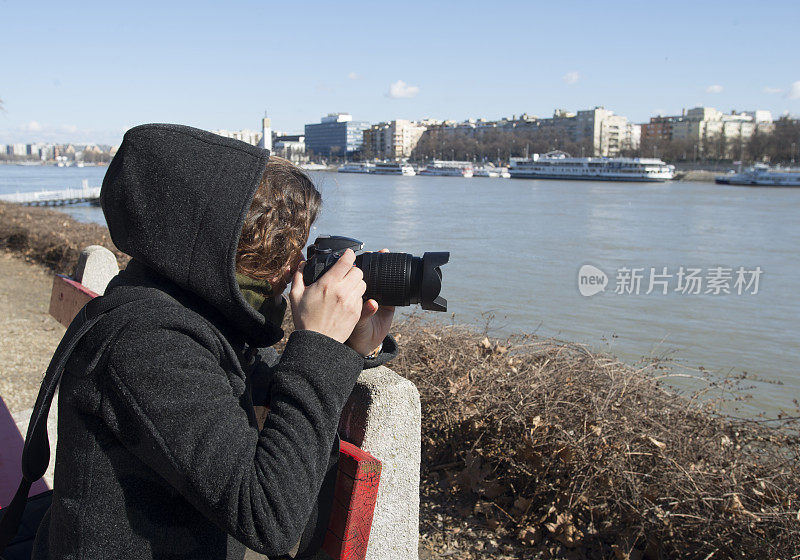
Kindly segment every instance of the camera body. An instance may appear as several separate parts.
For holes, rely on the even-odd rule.
[[[447,300],[440,295],[442,275],[440,267],[449,261],[449,252],[427,252],[420,258],[407,253],[368,253],[358,254],[354,264],[363,271],[367,289],[364,299],[375,299],[379,305],[406,306],[419,303],[424,310],[447,311]],[[331,268],[348,248],[356,252],[363,250],[363,243],[353,238],[323,235],[318,237],[313,244],[308,247],[306,264],[303,273],[304,283],[309,286]]]

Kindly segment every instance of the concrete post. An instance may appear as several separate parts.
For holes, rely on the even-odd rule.
[[[81,253],[75,272],[74,279],[90,290],[102,296],[109,281],[120,272],[115,255],[108,249],[102,246],[96,245],[92,245],[85,248]]]
[[[421,411],[419,394],[414,384],[385,366],[363,371],[348,402],[345,406],[340,423],[340,433],[343,438],[378,458],[383,464],[377,500],[367,552],[366,560],[417,560],[419,541],[419,495],[421,448]]]

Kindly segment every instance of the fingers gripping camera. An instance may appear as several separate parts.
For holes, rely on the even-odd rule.
[[[439,295],[443,276],[440,267],[449,261],[449,252],[425,252],[422,258],[406,253],[364,253],[357,256],[354,265],[362,270],[367,287],[364,299],[375,299],[379,305],[406,306],[419,303],[424,310],[447,311],[447,300]],[[355,239],[339,236],[318,236],[313,245],[308,247],[308,258],[303,273],[304,284],[310,285],[322,276],[339,259],[346,249],[351,249],[355,252],[362,250],[363,243]]]

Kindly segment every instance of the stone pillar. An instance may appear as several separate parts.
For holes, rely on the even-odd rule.
[[[419,498],[421,446],[421,411],[419,394],[414,384],[385,366],[363,371],[344,409],[340,423],[340,433],[343,439],[361,448],[382,461],[382,470],[376,506],[367,551],[367,560],[417,560],[419,541]]]
[[[74,279],[90,290],[100,295],[103,295],[106,287],[110,280],[119,273],[119,269],[115,255],[108,249],[102,246],[96,245],[92,245],[85,248],[81,253],[75,272]]]

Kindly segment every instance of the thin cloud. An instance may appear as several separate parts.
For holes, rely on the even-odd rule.
[[[713,94],[718,94],[723,92],[723,86],[716,84],[715,85],[711,85],[706,88],[706,93]]]
[[[39,122],[32,120],[20,126],[20,129],[25,132],[41,132],[43,129],[42,125]]]
[[[781,88],[775,88],[767,86],[765,86],[762,91],[767,94],[778,94],[783,93],[784,90]]]
[[[362,76],[355,72],[350,72],[347,77],[351,80],[359,80],[361,77]]]
[[[800,81],[796,81],[791,84],[787,97],[792,100],[800,99]]]
[[[562,79],[566,84],[571,85],[575,84],[579,81],[580,77],[579,73],[576,71],[572,71],[565,74]]]
[[[409,85],[402,80],[398,80],[390,85],[389,91],[387,95],[391,98],[413,98],[419,93],[420,89],[418,86]]]

